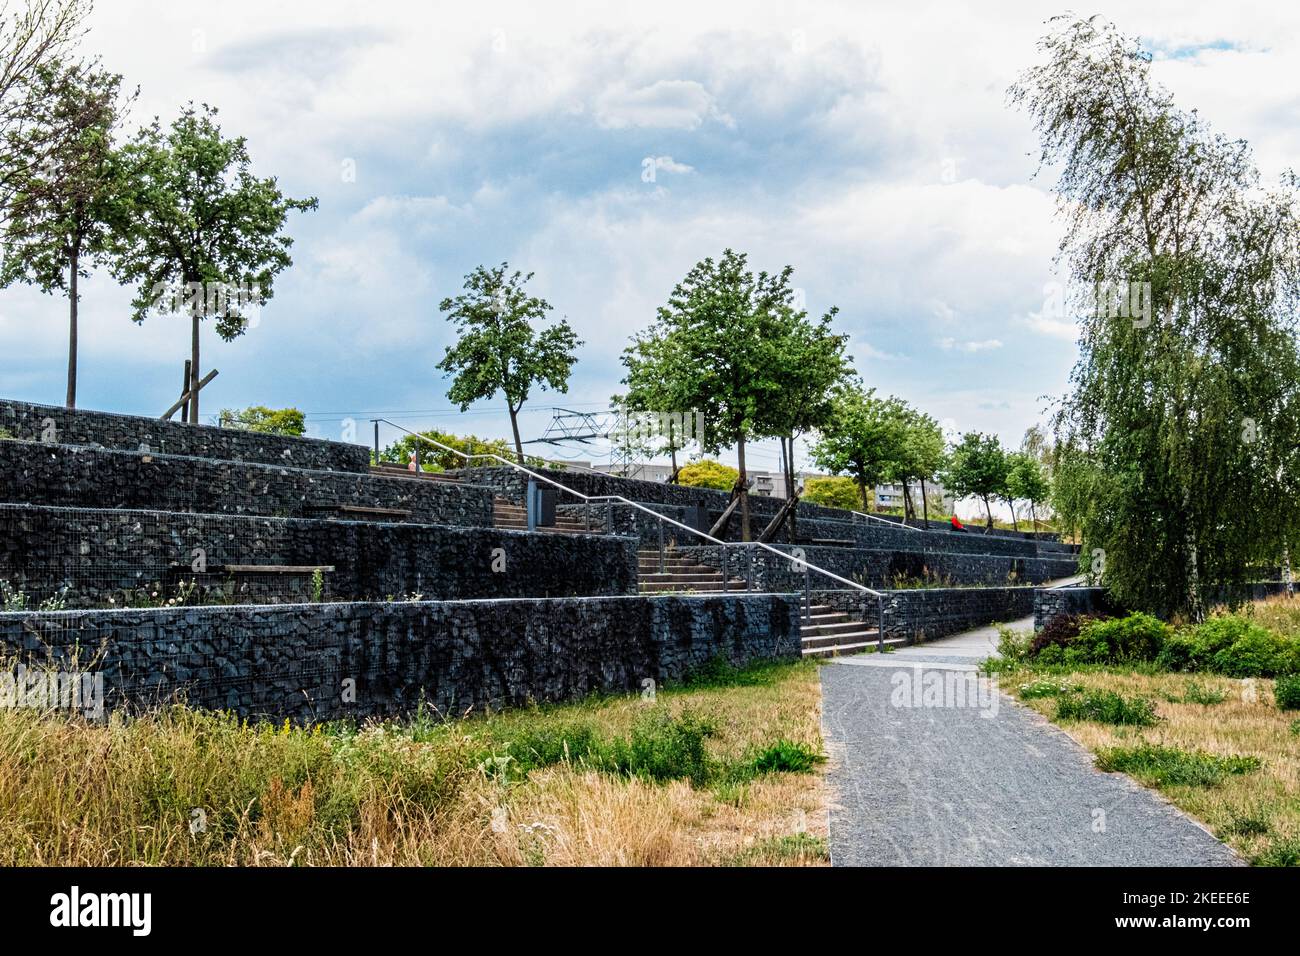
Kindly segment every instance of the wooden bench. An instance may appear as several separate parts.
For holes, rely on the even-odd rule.
[[[346,515],[355,514],[402,519],[411,517],[412,512],[407,509],[400,509],[342,504],[315,504],[305,506],[304,511],[309,512],[334,512]]]
[[[336,566],[322,565],[252,565],[226,564],[209,566],[209,571],[229,573],[238,575],[257,574],[282,574],[301,575],[334,572]]]

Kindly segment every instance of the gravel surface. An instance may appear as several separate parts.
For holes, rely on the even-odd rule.
[[[1194,821],[1123,774],[1105,774],[1094,768],[1091,755],[1041,716],[986,687],[981,705],[897,706],[890,700],[924,687],[927,675],[970,681],[968,672],[928,669],[919,652],[914,659],[897,656],[897,667],[853,666],[851,657],[821,668],[824,732],[831,761],[829,776],[833,791],[830,824],[831,857],[834,865],[913,866],[968,865],[1240,866],[1240,858]],[[925,646],[926,656],[944,656],[940,641]],[[982,699],[967,692],[966,701]]]

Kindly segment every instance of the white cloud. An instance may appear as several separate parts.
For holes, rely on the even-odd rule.
[[[603,128],[620,129],[631,127],[688,130],[693,130],[712,120],[729,127],[734,125],[734,120],[719,110],[712,96],[698,81],[660,80],[647,86],[633,90],[620,86],[606,91],[597,98],[594,108],[595,119]]]
[[[937,344],[945,350],[950,351],[954,350],[969,353],[975,353],[994,350],[1002,348],[1003,343],[996,339],[988,339],[976,341],[958,341],[950,337],[939,339]]]

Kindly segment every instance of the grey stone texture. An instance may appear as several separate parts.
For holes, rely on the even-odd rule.
[[[187,512],[253,514],[284,517],[312,516],[342,505],[408,510],[412,521],[463,526],[490,526],[492,522],[492,492],[487,488],[461,484],[336,471],[312,470],[255,463],[8,440],[0,442],[0,501],[73,507],[144,508]]]
[[[58,612],[42,614],[0,613],[0,648],[29,664],[74,665],[103,673],[107,708],[160,706],[181,696],[195,707],[227,709],[240,716],[307,721],[382,716],[407,712],[422,704],[441,714],[460,715],[467,710],[571,699],[594,693],[633,691],[682,679],[719,656],[737,666],[760,660],[795,660],[801,655],[797,603],[787,595],[552,598],[453,602],[350,603]]]
[[[370,450],[362,445],[309,438],[298,438],[128,415],[35,404],[0,398],[0,427],[19,440],[43,441],[42,435],[53,434],[53,443],[137,451],[143,446],[156,453],[285,465],[307,469],[364,472],[369,468]]]
[[[0,504],[0,580],[27,596],[31,607],[48,597],[60,594],[68,607],[127,606],[156,591],[162,601],[184,594],[183,604],[304,601],[314,597],[311,573],[280,574],[273,566],[330,566],[332,571],[322,572],[320,597],[330,600],[380,600],[420,594],[431,600],[633,594],[637,588],[636,540],[604,535],[563,535],[437,525],[278,518],[136,510],[76,509]],[[226,571],[229,565],[268,567],[266,572]],[[200,555],[207,571],[195,573],[195,563]]]

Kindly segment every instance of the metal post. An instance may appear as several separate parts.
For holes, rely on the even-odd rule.
[[[810,584],[810,570],[806,563],[804,566],[804,601],[805,611],[804,618],[806,622],[811,622],[811,607]]]
[[[380,425],[379,420],[373,420],[374,428],[374,453],[376,467],[380,462]]]
[[[884,653],[884,623],[885,625],[883,595],[877,595],[878,611],[878,653]],[[864,622],[866,617],[866,609],[864,600]]]
[[[585,530],[590,533],[591,530],[591,510],[590,501],[586,500],[584,503],[584,518]]]
[[[720,546],[720,564],[724,591],[728,590],[727,584],[729,580],[728,575],[727,546],[724,541]]]
[[[661,517],[658,523],[659,570],[659,573],[665,573],[666,568],[665,561],[665,540],[664,523]]]

